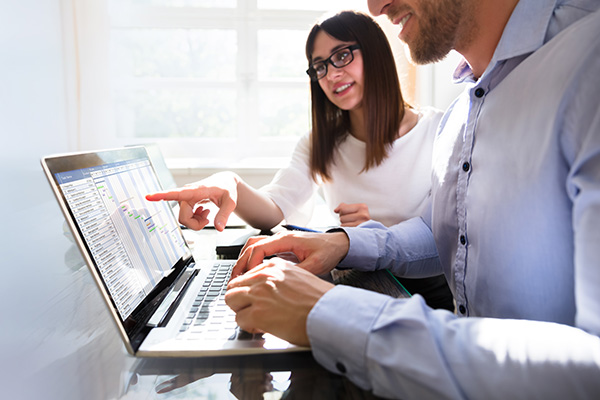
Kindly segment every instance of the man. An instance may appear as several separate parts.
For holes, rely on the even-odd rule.
[[[373,15],[385,14],[403,29],[398,37],[408,45],[413,59],[421,64],[440,60],[453,48],[465,57],[455,72],[455,80],[469,83],[464,93],[453,103],[442,120],[435,145],[431,213],[387,229],[373,222],[324,234],[286,234],[248,242],[233,274],[240,275],[231,281],[225,301],[236,311],[238,324],[249,331],[268,331],[297,344],[311,346],[315,358],[327,368],[345,375],[360,386],[386,398],[600,398],[600,147],[600,13],[598,0],[368,0]],[[370,270],[389,268],[398,274],[434,274],[443,269],[456,299],[457,314],[428,308],[419,296],[406,300],[343,286],[334,286],[315,277],[338,266]],[[290,251],[301,261],[297,266],[277,258],[263,262],[264,256]]]

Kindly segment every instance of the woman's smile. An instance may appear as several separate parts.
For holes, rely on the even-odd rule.
[[[353,81],[352,83],[346,83],[335,85],[334,88],[333,92],[337,95],[342,95],[349,89],[354,85]]]

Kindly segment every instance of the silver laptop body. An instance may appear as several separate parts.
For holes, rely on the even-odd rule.
[[[168,203],[146,201],[145,195],[162,189],[146,148],[142,146],[48,156],[41,159],[43,169],[85,261],[106,303],[127,350],[132,355],[144,357],[192,357],[249,354],[272,352],[305,351],[271,335],[252,335],[237,329],[234,313],[224,304],[223,298],[233,261],[223,260],[195,260]]]

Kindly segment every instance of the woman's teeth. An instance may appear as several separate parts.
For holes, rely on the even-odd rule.
[[[345,85],[338,87],[340,88],[335,89],[335,93],[339,93],[343,91],[352,86],[352,84],[347,84]]]

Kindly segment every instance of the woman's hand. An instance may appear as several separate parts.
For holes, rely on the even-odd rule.
[[[230,215],[236,209],[238,197],[237,188],[238,180],[236,174],[226,172],[224,173],[218,173],[198,182],[179,188],[171,190],[149,194],[145,198],[150,201],[177,201],[179,204],[179,222],[193,230],[199,230],[205,227],[209,222],[208,216],[210,209],[201,206],[212,201],[219,209],[214,218],[214,226],[219,231],[223,231]]]
[[[340,203],[336,209],[333,211],[338,214],[340,220],[341,226],[352,227],[358,226],[358,225],[371,219],[367,205],[363,203],[356,203],[352,204]]]

